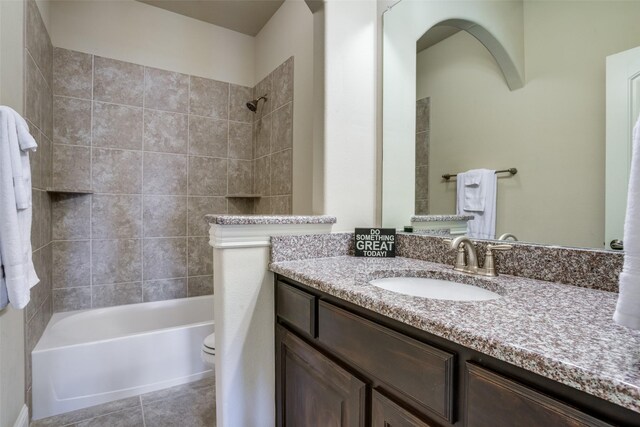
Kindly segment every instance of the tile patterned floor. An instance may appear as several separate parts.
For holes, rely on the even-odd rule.
[[[199,381],[112,402],[106,404],[83,409],[32,422],[30,427],[205,427],[215,427],[215,378],[208,378]]]

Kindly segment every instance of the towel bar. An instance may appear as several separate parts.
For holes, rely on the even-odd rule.
[[[514,175],[518,172],[516,168],[508,168],[510,169],[498,170],[494,173],[511,173],[509,174]],[[447,181],[451,178],[457,176],[457,172],[456,174],[444,174],[443,173],[442,178]]]

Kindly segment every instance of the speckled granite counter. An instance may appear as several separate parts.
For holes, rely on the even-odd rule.
[[[612,320],[617,294],[609,292],[504,275],[496,278],[482,278],[454,272],[449,266],[408,258],[382,259],[367,259],[348,256],[272,262],[271,270],[309,286],[362,307],[512,364],[640,413],[640,333],[617,325]],[[502,299],[480,302],[459,302],[431,300],[394,293],[369,285],[368,281],[375,278],[401,275],[422,275],[430,277],[450,279],[487,288],[502,295]]]
[[[228,225],[257,225],[280,224],[332,224],[336,223],[336,217],[327,215],[310,216],[298,215],[228,215],[208,214],[204,218],[209,224]]]
[[[462,221],[466,221],[474,219],[474,215],[455,215],[416,215],[411,217],[410,220],[412,222],[439,222]]]

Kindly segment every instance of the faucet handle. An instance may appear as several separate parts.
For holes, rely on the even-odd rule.
[[[491,244],[488,244],[484,262],[483,271],[485,275],[489,276],[494,277],[498,275],[495,269],[495,262],[494,258],[493,251],[506,251],[512,249],[513,247],[512,245],[504,244],[499,244],[495,245]]]
[[[487,251],[489,252],[495,250],[504,251],[512,249],[513,247],[512,245],[504,244],[499,244],[495,245],[491,244],[488,244],[487,247]]]

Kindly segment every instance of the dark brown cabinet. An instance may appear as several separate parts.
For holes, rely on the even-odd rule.
[[[401,407],[374,389],[372,397],[372,427],[431,427],[436,425],[427,423],[405,409]]]
[[[276,400],[277,426],[305,427],[314,426],[431,427],[608,427],[615,426],[640,427],[640,414],[462,346],[393,320],[292,281],[278,277],[276,285]]]
[[[339,427],[358,427],[365,426],[366,384],[340,367],[284,328],[277,326],[277,337],[278,367],[280,380],[278,394],[281,398],[278,410],[278,425],[294,427],[306,426]]]
[[[552,426],[557,427],[576,427],[580,426],[599,427],[611,427],[611,425],[600,421],[581,412],[571,407],[502,376],[470,363],[466,363],[466,398],[465,418],[467,427],[487,427],[512,425],[522,427]]]

